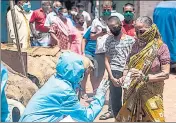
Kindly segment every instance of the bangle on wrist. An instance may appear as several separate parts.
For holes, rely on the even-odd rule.
[[[149,76],[147,75],[148,76],[144,76],[144,81],[147,82],[149,81]]]

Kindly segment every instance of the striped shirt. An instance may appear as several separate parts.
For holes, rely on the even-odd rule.
[[[127,59],[132,49],[133,44],[135,43],[135,39],[132,37],[127,35],[123,36],[122,36],[120,40],[114,39],[114,37],[115,36],[111,35],[106,39],[106,41],[105,45],[106,55],[108,55],[110,59],[110,64],[111,70],[117,70],[123,72],[126,64]]]

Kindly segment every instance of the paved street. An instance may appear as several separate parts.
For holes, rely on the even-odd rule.
[[[164,95],[164,103],[165,117],[167,122],[172,122],[176,121],[176,75],[172,74],[171,74],[169,79],[165,81]],[[107,111],[108,106],[106,104],[100,114],[96,119],[95,122],[101,122],[103,121],[99,120],[99,116],[104,113]],[[115,120],[113,119],[110,119],[106,120],[106,122],[112,122]]]
[[[174,75],[175,74],[171,74],[169,79],[165,81],[164,95],[164,103],[165,117],[167,122],[172,122],[176,121],[176,74]],[[99,116],[107,111],[108,106],[106,105],[108,104],[106,104],[101,112],[97,118],[96,118],[95,122],[101,122],[103,121],[99,120]],[[104,122],[112,122],[115,120],[113,119],[109,119]]]
[[[166,121],[169,122],[175,122],[176,120],[176,74],[174,75],[170,75],[169,81],[168,79],[165,83],[164,96],[164,105],[165,113]]]

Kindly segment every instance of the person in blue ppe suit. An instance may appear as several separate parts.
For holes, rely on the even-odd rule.
[[[65,117],[69,116],[74,120],[80,122],[92,122],[100,112],[104,104],[106,92],[109,86],[109,82],[105,80],[101,82],[100,86],[98,88],[93,100],[88,107],[83,107],[80,103],[78,99],[78,95],[76,93],[76,88],[79,87],[80,83],[83,79],[85,72],[89,72],[91,67],[91,61],[87,58],[78,54],[68,51],[64,51],[61,55],[56,66],[56,73],[53,75],[51,77],[39,91],[32,97],[19,121],[22,122],[58,122],[61,120]]]
[[[10,114],[9,110],[6,96],[5,91],[5,87],[8,79],[8,75],[7,70],[4,66],[5,65],[1,64],[1,122],[10,122]]]

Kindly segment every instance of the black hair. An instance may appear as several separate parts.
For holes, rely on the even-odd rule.
[[[114,2],[112,5],[112,9],[115,10],[116,10],[116,4]]]
[[[16,4],[21,0],[15,0],[15,4]]]
[[[77,6],[73,6],[70,8],[74,9],[77,9]]]
[[[10,6],[8,6],[7,11],[7,13],[10,9],[11,10]]]
[[[124,12],[124,8],[127,6],[131,6],[133,8],[133,12],[135,9],[134,4],[130,3],[127,3],[123,6],[123,10]]]
[[[18,4],[19,1],[22,1],[20,0],[15,0],[15,4]],[[29,0],[26,0],[27,3]]]
[[[60,8],[62,9],[61,10],[65,9],[69,10],[64,6]]]
[[[63,11],[65,8],[68,12],[68,9],[67,8],[63,6],[63,7],[60,8],[60,11]]]
[[[111,21],[115,21],[117,25],[118,24],[120,26],[122,26],[122,24],[120,20],[117,16],[111,16],[108,18],[108,22]]]
[[[78,3],[77,6],[79,8],[84,8],[84,7],[83,3]]]

